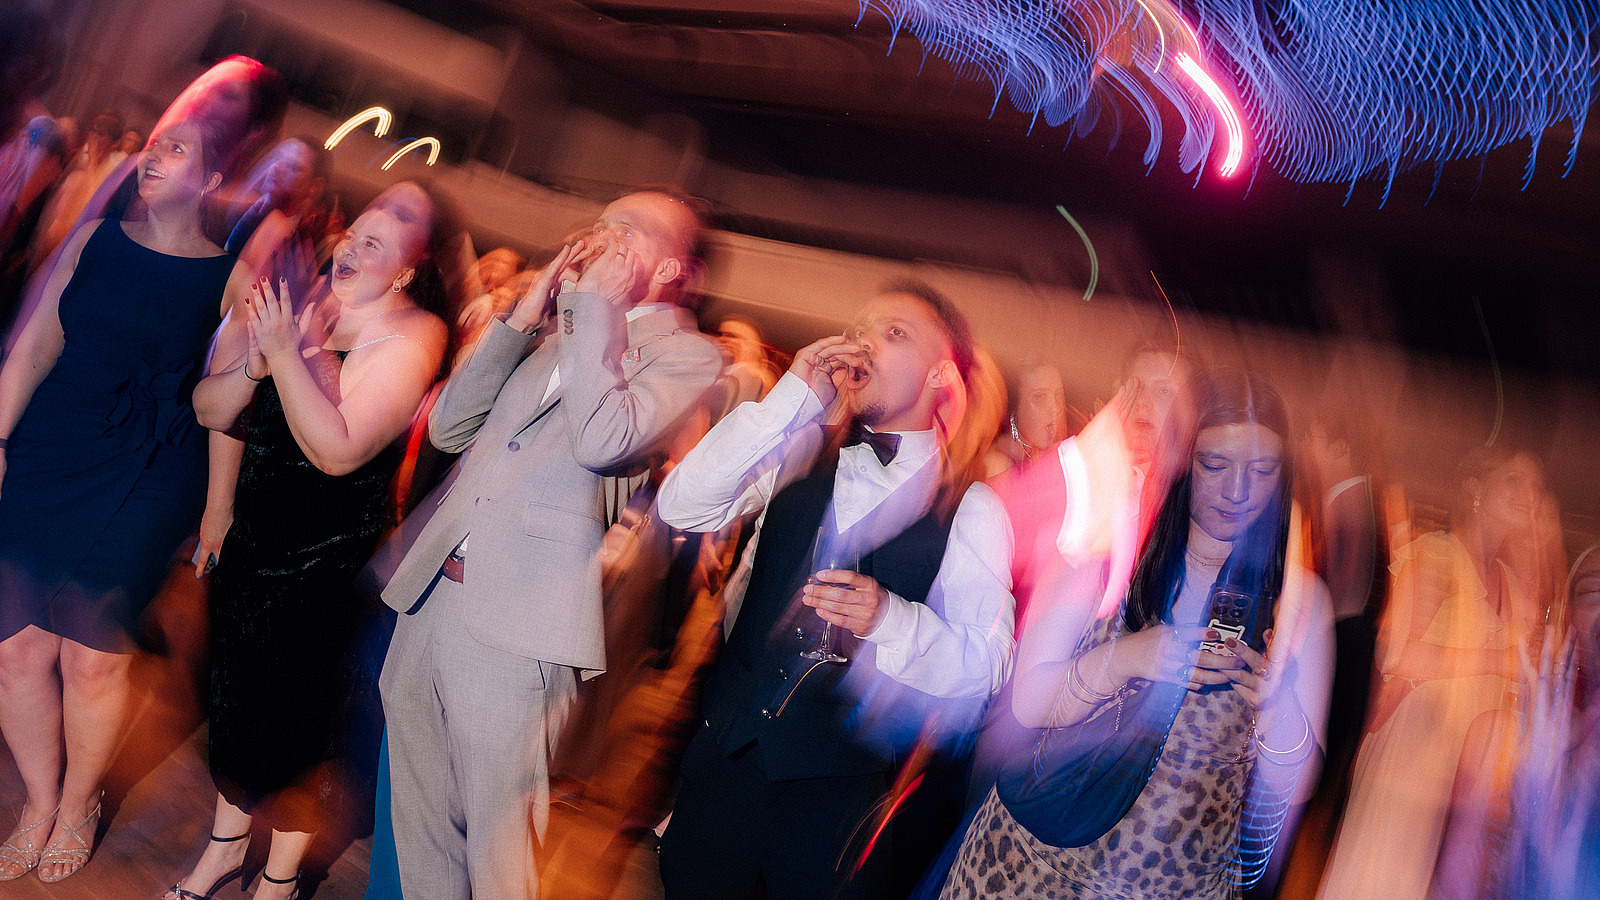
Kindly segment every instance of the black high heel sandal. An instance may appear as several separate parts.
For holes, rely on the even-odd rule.
[[[183,887],[181,881],[175,884],[162,896],[162,900],[214,900],[215,893],[225,885],[241,877],[244,869],[243,862],[223,875],[213,883],[205,893],[196,893]],[[249,838],[251,834],[247,833],[230,837],[210,836],[210,841],[218,843],[232,843]]]
[[[273,878],[264,871],[261,872],[261,880],[269,883],[281,885],[286,884],[296,884],[290,896],[290,900],[296,900],[299,896],[298,881],[301,874],[298,872],[286,879]]]

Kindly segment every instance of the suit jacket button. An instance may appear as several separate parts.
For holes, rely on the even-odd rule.
[[[520,450],[520,443],[516,441],[511,441],[508,445],[508,449],[512,452],[516,452]]]

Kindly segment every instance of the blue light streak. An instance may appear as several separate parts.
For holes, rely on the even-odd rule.
[[[1081,132],[1097,124],[1102,111],[1130,110],[1142,119],[1150,136],[1142,158],[1153,167],[1163,146],[1162,109],[1173,109],[1184,124],[1177,153],[1180,170],[1199,172],[1219,141],[1217,109],[1170,65],[1183,52],[1198,60],[1224,88],[1231,89],[1245,122],[1252,152],[1244,167],[1262,165],[1293,181],[1348,183],[1381,180],[1385,199],[1398,173],[1470,158],[1522,140],[1530,142],[1523,187],[1532,177],[1541,141],[1552,128],[1567,122],[1572,130],[1562,174],[1570,171],[1600,77],[1600,0],[957,0],[861,0],[862,15],[875,10],[951,65],[960,77],[986,81],[1017,110]]]

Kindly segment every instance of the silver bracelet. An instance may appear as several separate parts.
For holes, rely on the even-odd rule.
[[[1109,701],[1116,697],[1118,693],[1103,694],[1093,689],[1081,676],[1078,666],[1081,661],[1081,657],[1075,657],[1069,668],[1067,675],[1067,687],[1069,692],[1079,700],[1092,705],[1098,705]]]
[[[1312,730],[1309,718],[1303,710],[1300,710],[1305,731],[1300,740],[1293,748],[1286,750],[1280,750],[1266,746],[1262,735],[1258,733],[1255,737],[1256,744],[1272,761],[1282,764],[1289,764],[1298,762],[1308,756],[1310,752],[1306,745],[1311,738]]]

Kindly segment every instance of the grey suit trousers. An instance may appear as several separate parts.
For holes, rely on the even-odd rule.
[[[468,636],[461,586],[439,576],[426,593],[416,613],[400,615],[380,681],[389,732],[393,822],[404,896],[432,900],[523,900],[538,896],[534,859],[535,826],[542,832],[548,813],[550,755],[576,693],[576,671],[570,667],[529,659],[485,646]]]

